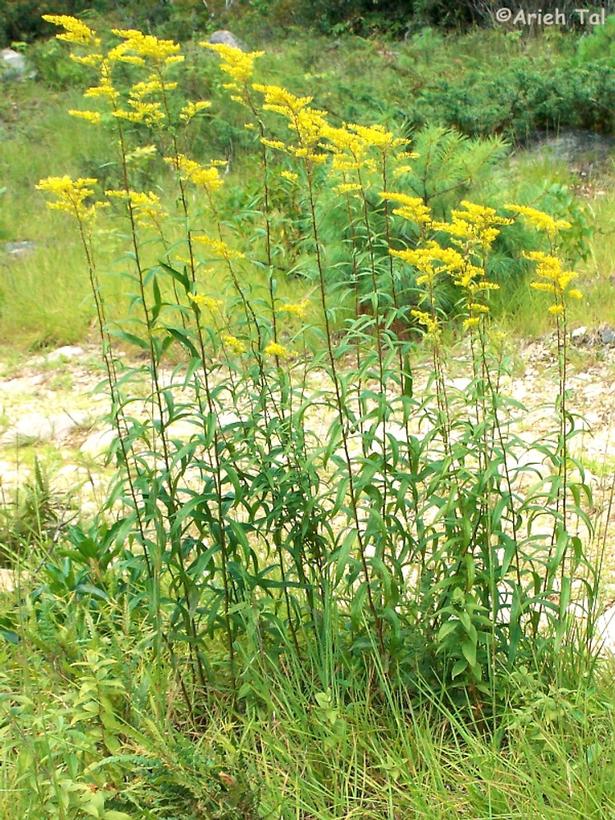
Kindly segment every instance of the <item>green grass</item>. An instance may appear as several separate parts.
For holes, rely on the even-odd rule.
[[[311,676],[290,649],[277,663],[255,655],[251,661],[250,690],[235,710],[214,690],[200,706],[201,722],[197,729],[183,707],[177,678],[167,660],[151,661],[147,628],[117,599],[92,608],[82,596],[67,600],[44,594],[34,609],[29,594],[39,579],[23,576],[18,591],[25,603],[16,611],[11,594],[0,597],[0,626],[6,629],[8,618],[21,637],[18,645],[0,640],[0,763],[0,813],[3,817],[200,818],[316,818],[323,820],[342,818],[539,818],[612,818],[615,808],[615,697],[612,686],[613,664],[604,663],[591,684],[571,680],[579,671],[571,657],[562,656],[559,683],[546,689],[523,668],[510,677],[508,705],[503,707],[496,735],[432,694],[402,696],[376,666],[380,694],[373,701],[366,683],[349,669],[343,676],[314,656]],[[101,803],[94,814],[94,794]]]

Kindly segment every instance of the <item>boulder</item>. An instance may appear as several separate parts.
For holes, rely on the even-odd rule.
[[[4,244],[4,252],[12,258],[16,259],[25,256],[34,251],[36,247],[36,243],[30,240],[19,240],[17,241],[8,242]]]
[[[28,67],[24,56],[20,53],[10,48],[5,48],[0,51],[0,80],[5,81],[24,80],[28,76]]]
[[[242,51],[247,51],[247,47],[228,30],[217,30],[211,34],[208,40],[209,44],[220,44],[229,46]]]

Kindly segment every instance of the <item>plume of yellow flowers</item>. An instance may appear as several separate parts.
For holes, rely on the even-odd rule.
[[[171,40],[163,39],[132,29],[125,30],[121,29],[113,29],[112,33],[124,41],[109,52],[109,59],[140,64],[145,64],[148,60],[157,67],[168,66],[183,61],[184,57],[180,53],[180,46]]]
[[[90,28],[84,23],[76,18],[68,15],[53,15],[47,14],[42,16],[43,21],[44,20],[65,30],[61,33],[56,35],[56,38],[63,41],[84,46],[98,46],[101,41],[96,35],[96,32]]]
[[[278,358],[285,358],[290,355],[288,349],[284,346],[276,342],[272,341],[265,346],[264,351],[266,355]]]
[[[505,207],[509,210],[521,216],[534,227],[538,230],[547,234],[550,239],[554,239],[561,230],[566,230],[571,227],[571,223],[562,219],[556,219],[546,213],[530,207],[512,204],[506,204]]]
[[[177,157],[165,158],[165,162],[175,166],[182,178],[191,182],[195,185],[204,189],[208,194],[212,194],[219,190],[223,184],[223,180],[219,173],[218,166],[224,163],[216,162],[212,163],[208,166],[204,166],[182,154],[178,154]]]
[[[157,101],[153,102],[144,102],[140,100],[133,99],[129,99],[128,104],[132,110],[122,109],[118,109],[113,112],[114,117],[134,123],[141,123],[153,127],[164,121],[165,115],[162,109],[161,103]]]
[[[264,95],[263,109],[279,114],[286,119],[289,129],[296,133],[296,145],[281,146],[297,157],[314,163],[325,163],[328,156],[319,150],[321,135],[326,125],[325,112],[309,107],[312,97],[298,97],[282,87],[271,85],[253,84],[253,88]]]
[[[213,313],[219,311],[223,303],[222,300],[201,294],[188,293],[187,296],[190,301],[201,309],[206,309]]]
[[[102,116],[100,112],[93,111],[87,110],[69,109],[67,113],[71,116],[76,118],[81,119],[92,124],[97,125],[102,122]]]
[[[476,244],[484,250],[489,250],[500,232],[498,226],[511,224],[513,220],[498,216],[496,210],[490,207],[480,205],[464,200],[461,203],[463,209],[454,209],[451,213],[451,222],[434,222],[433,227],[450,235],[457,245]]]
[[[194,235],[192,239],[206,246],[213,254],[222,258],[228,262],[245,258],[245,254],[230,247],[228,244],[221,240],[210,237],[206,235]]]
[[[99,69],[100,73],[99,85],[90,87],[84,92],[84,96],[92,98],[101,97],[106,98],[112,101],[116,100],[119,96],[119,92],[114,88],[112,80],[111,67],[109,61],[103,59],[100,63]]]
[[[278,313],[285,313],[289,315],[295,316],[299,318],[304,318],[308,305],[307,299],[299,303],[289,303],[282,305],[278,308]]]
[[[420,273],[416,281],[418,285],[433,284],[438,275],[444,273],[454,273],[462,270],[466,263],[462,255],[452,248],[444,248],[432,239],[423,246],[416,249],[404,249],[400,250],[390,249],[390,254],[401,259],[416,268]]]
[[[189,102],[183,106],[180,112],[180,118],[183,122],[188,123],[201,112],[210,108],[212,104],[210,101],[206,101],[200,100],[202,101]]]
[[[145,227],[152,223],[158,225],[164,214],[164,210],[161,204],[159,196],[152,192],[139,192],[132,190],[128,191],[124,190],[112,190],[105,191],[106,196],[112,199],[118,199],[129,203],[135,217],[135,220],[140,226]]]
[[[552,303],[548,309],[551,314],[562,316],[565,312],[566,299],[572,298],[578,300],[582,298],[582,292],[576,288],[570,288],[571,283],[577,278],[576,272],[563,270],[561,260],[551,255],[538,251],[534,251],[524,254],[526,258],[536,263],[536,273],[538,280],[530,283],[530,287],[538,291],[547,293],[552,296]]]
[[[223,333],[220,338],[225,347],[226,347],[238,356],[246,352],[246,347],[244,343],[234,335],[227,333]]]
[[[235,94],[234,99],[239,102],[244,102],[247,95],[247,85],[253,76],[255,60],[263,55],[263,51],[245,52],[240,49],[224,44],[213,44],[203,41],[199,45],[217,54],[220,58],[220,70],[233,80],[224,86],[227,90]]]
[[[280,172],[280,176],[290,182],[293,183],[297,182],[298,178],[298,174],[294,172],[287,170],[283,170]]]
[[[55,199],[47,203],[50,209],[62,211],[70,214],[80,221],[90,221],[95,217],[97,209],[104,207],[106,203],[98,202],[91,204],[86,203],[94,194],[93,186],[98,182],[95,178],[79,178],[73,179],[67,175],[60,177],[50,177],[40,180],[36,186],[37,190],[53,195]]]
[[[416,319],[418,323],[424,327],[427,335],[432,338],[437,338],[440,332],[439,322],[429,313],[425,311],[417,309],[412,309],[410,312],[412,316]]]
[[[421,198],[407,195],[402,193],[381,192],[380,196],[388,201],[399,204],[399,207],[393,209],[393,214],[419,225],[426,225],[430,223],[432,219],[431,211]]]

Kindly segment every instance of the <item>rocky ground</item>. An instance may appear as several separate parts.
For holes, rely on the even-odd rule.
[[[107,463],[106,452],[113,435],[104,418],[108,405],[103,383],[104,372],[97,348],[66,346],[45,354],[26,357],[10,353],[0,358],[0,503],[11,504],[16,490],[32,477],[35,459],[44,466],[54,492],[62,495],[73,514],[87,517],[99,509],[113,475],[113,468]],[[574,452],[587,470],[587,478],[597,499],[595,513],[602,515],[602,525],[607,527],[608,567],[605,579],[605,606],[615,616],[615,509],[610,510],[610,522],[605,503],[615,478],[615,347],[605,330],[590,333],[582,328],[573,333],[569,383],[571,408],[583,416],[589,429],[574,441]],[[553,340],[547,339],[526,344],[515,352],[514,375],[505,390],[528,408],[523,423],[528,439],[551,424],[545,406],[553,402],[556,379],[556,360]],[[456,364],[463,368],[463,354],[452,362],[453,377]],[[463,388],[463,376],[452,380],[455,386]],[[615,620],[614,616],[610,628],[615,648]],[[426,377],[429,368],[425,366],[419,379]]]

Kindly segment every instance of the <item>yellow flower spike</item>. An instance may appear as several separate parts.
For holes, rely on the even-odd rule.
[[[479,317],[469,317],[464,320],[463,325],[464,329],[469,329],[476,328],[480,323]]]
[[[218,170],[218,166],[225,163],[221,161],[204,166],[180,153],[176,158],[165,158],[165,162],[176,167],[182,179],[188,180],[195,185],[204,189],[208,194],[212,194],[219,190],[224,184],[223,180]]]
[[[105,195],[111,199],[117,199],[129,202],[134,213],[136,221],[140,226],[145,227],[152,223],[157,225],[165,214],[158,195],[152,192],[143,192],[119,190],[106,190]]]
[[[308,305],[308,301],[303,301],[299,303],[288,303],[279,307],[278,310],[279,313],[285,313],[300,318],[304,318]]]
[[[134,123],[141,123],[150,126],[155,126],[164,121],[165,115],[159,102],[153,102],[147,103],[129,98],[128,103],[133,110],[132,111],[120,109],[113,112],[113,116]]]
[[[69,109],[67,113],[71,116],[85,121],[96,125],[101,123],[102,119],[102,115],[98,112],[91,111],[85,110],[81,110]]]
[[[221,299],[211,297],[201,294],[196,294],[188,293],[187,295],[189,300],[200,308],[208,310],[213,313],[219,311],[223,303]]]
[[[112,82],[111,69],[109,62],[103,59],[100,66],[100,76],[99,85],[88,88],[84,93],[84,97],[103,97],[113,101],[119,97],[119,93],[114,87]]]
[[[71,53],[69,56],[71,60],[79,64],[95,68],[99,66],[102,62],[104,58],[102,54],[98,53],[94,53],[86,55],[78,55]]]
[[[272,149],[279,150],[284,150],[286,147],[285,143],[279,140],[274,140],[262,137],[260,141],[263,145]]]
[[[298,174],[288,170],[283,170],[280,172],[280,176],[290,182],[293,183],[297,182],[298,178]]]
[[[411,309],[410,314],[417,319],[417,322],[425,328],[428,336],[435,338],[439,335],[440,330],[438,322],[432,315],[425,311],[417,309]]]
[[[126,57],[136,57],[141,63],[149,61],[158,66],[171,65],[184,60],[183,56],[179,54],[181,46],[171,40],[163,39],[135,30],[112,29],[112,33],[121,38],[123,42],[109,53],[110,59],[116,59],[126,62]]]
[[[566,230],[571,228],[571,223],[565,220],[555,218],[539,210],[526,206],[511,204],[506,204],[505,208],[523,217],[535,228],[545,233],[553,240],[559,231]]]
[[[284,346],[276,342],[271,341],[267,344],[264,349],[264,353],[269,356],[280,358],[285,358],[290,355],[288,349]]]
[[[209,237],[205,235],[194,235],[193,240],[204,245],[217,256],[224,258],[227,261],[243,259],[245,258],[245,254],[230,247],[223,241]]]
[[[188,123],[201,112],[210,108],[212,104],[210,101],[198,101],[194,102],[189,102],[184,106],[182,108],[180,112],[180,118],[183,122]]]
[[[245,52],[240,49],[235,48],[226,44],[214,44],[203,41],[199,45],[217,54],[221,61],[220,68],[223,72],[237,83],[244,85],[251,80],[254,70],[254,61],[263,55],[264,51],[249,52]]]
[[[101,41],[96,35],[96,32],[90,28],[84,23],[76,18],[68,15],[53,15],[47,14],[42,16],[43,20],[64,29],[64,32],[56,35],[56,39],[75,44],[86,46],[98,46]]]
[[[403,138],[396,138],[392,132],[386,130],[383,126],[379,125],[364,126],[356,124],[350,124],[348,127],[362,139],[364,143],[377,149],[382,152],[397,148],[405,144],[407,141]]]
[[[232,334],[224,333],[220,336],[222,343],[234,353],[240,355],[246,352],[246,347],[244,343]]]
[[[550,313],[554,315],[559,316],[564,314],[564,306],[560,304],[556,304],[549,306],[548,310],[549,312]]]
[[[393,214],[396,215],[420,225],[431,223],[431,211],[429,207],[425,205],[421,198],[410,196],[402,193],[382,192],[379,195],[384,199],[391,202],[396,203],[402,207],[393,209]]]
[[[81,178],[73,179],[68,176],[61,177],[50,177],[40,180],[36,186],[37,190],[53,195],[55,199],[47,204],[50,209],[62,211],[70,214],[79,220],[90,221],[94,218],[98,209],[104,207],[106,203],[99,202],[87,205],[86,201],[92,197],[94,193],[93,187],[98,181],[94,178]]]
[[[361,191],[363,189],[359,183],[341,183],[334,187],[334,192],[341,195],[345,195],[351,193],[356,193]]]
[[[574,288],[569,290],[568,291],[566,295],[571,298],[578,300],[581,300],[583,297],[583,293],[578,289]]]

